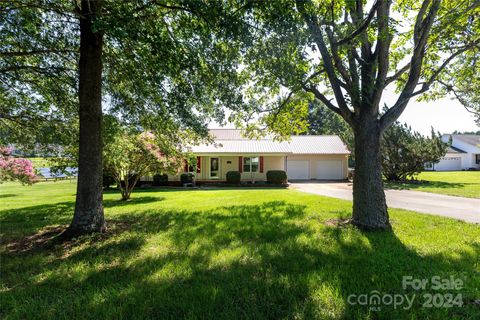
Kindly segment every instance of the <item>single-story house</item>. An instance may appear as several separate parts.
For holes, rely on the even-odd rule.
[[[311,179],[328,180],[339,180],[346,179],[348,174],[348,157],[350,152],[340,138],[334,135],[314,135],[292,136],[290,141],[279,142],[269,137],[257,139],[249,139],[242,136],[241,131],[234,129],[213,129],[209,132],[214,138],[214,143],[196,145],[191,147],[191,151],[197,158],[196,181],[226,181],[226,174],[230,171],[239,171],[243,181],[261,181],[266,180],[266,173],[271,170],[285,170],[289,180],[307,180]],[[170,176],[168,181],[178,181],[180,176]],[[194,170],[185,166],[184,171],[188,172]]]
[[[473,169],[480,169],[480,135],[466,134],[446,134],[442,136],[442,141],[448,143],[451,139],[451,145],[448,149],[444,157],[437,163],[428,166],[425,170],[446,171],[453,171]]]

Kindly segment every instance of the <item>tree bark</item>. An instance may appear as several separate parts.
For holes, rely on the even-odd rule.
[[[70,237],[93,232],[104,232],[105,224],[102,200],[102,106],[101,102],[102,66],[102,56],[103,32],[93,30],[93,22],[101,13],[101,0],[81,0],[80,31],[79,87],[79,122],[80,126],[79,145],[78,179],[75,209],[73,220],[64,235]]]
[[[354,126],[355,136],[355,172],[353,186],[353,224],[365,230],[389,229],[390,225],[382,179],[381,153],[380,148],[381,132],[379,122],[376,116],[370,113],[364,112],[361,119],[357,120]]]

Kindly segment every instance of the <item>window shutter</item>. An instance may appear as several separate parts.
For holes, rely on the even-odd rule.
[[[241,156],[239,156],[239,161],[238,170],[241,174],[243,171],[243,157]]]
[[[185,173],[188,172],[188,161],[186,160],[184,160],[184,171]]]
[[[259,167],[260,173],[263,173],[264,171],[264,158],[265,157],[261,156],[259,158]]]
[[[197,173],[200,173],[201,171],[201,158],[199,155],[197,158]]]

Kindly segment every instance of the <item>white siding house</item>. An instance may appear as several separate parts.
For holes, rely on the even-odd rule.
[[[290,141],[277,141],[269,137],[265,137],[258,139],[250,139],[243,136],[240,130],[228,129],[211,129],[210,133],[213,138],[213,142],[192,146],[190,151],[197,156],[198,167],[195,174],[197,181],[225,181],[227,172],[232,171],[239,171],[243,181],[257,181],[266,179],[266,173],[271,170],[285,170],[289,180],[342,180],[347,178],[348,172],[348,157],[350,153],[346,146],[338,136],[331,135],[301,136],[291,136]],[[178,181],[180,176],[169,176],[169,181]],[[184,172],[190,171],[189,167],[185,167]]]
[[[447,134],[442,136],[442,141],[447,142],[451,141],[451,145],[448,149],[444,157],[438,162],[429,167],[425,170],[446,171],[453,171],[475,169],[480,169],[480,135]]]

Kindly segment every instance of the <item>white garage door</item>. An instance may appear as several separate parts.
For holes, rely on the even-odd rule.
[[[309,161],[289,161],[291,160],[287,161],[287,173],[288,179],[294,180],[297,179],[309,179]]]
[[[461,157],[445,157],[441,158],[440,162],[435,164],[434,166],[434,170],[439,171],[448,171],[461,170]]]
[[[316,162],[316,174],[315,179],[331,180],[335,180],[344,179],[343,170],[343,162],[338,160],[321,160]]]

